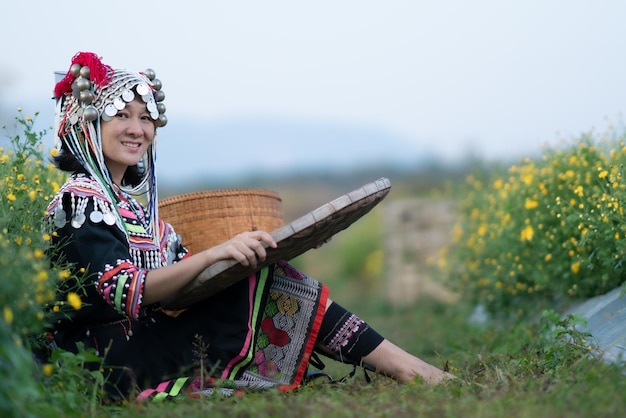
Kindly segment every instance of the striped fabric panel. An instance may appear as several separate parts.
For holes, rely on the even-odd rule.
[[[141,305],[141,298],[147,269],[139,269],[128,260],[119,260],[116,266],[105,265],[105,270],[99,274],[97,285],[97,290],[101,293],[105,300],[109,303],[119,312],[125,315],[131,319],[137,319]]]

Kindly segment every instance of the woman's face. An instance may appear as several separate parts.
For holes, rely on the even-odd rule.
[[[125,108],[118,111],[111,121],[101,123],[102,146],[105,162],[115,183],[120,185],[126,169],[138,163],[147,151],[155,136],[155,125],[144,103],[139,97],[131,102],[127,103]]]

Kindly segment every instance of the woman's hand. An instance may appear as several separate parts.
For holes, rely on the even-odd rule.
[[[195,254],[176,263],[150,271],[146,277],[143,300],[144,304],[148,304],[164,300],[172,296],[211,265],[220,260],[233,259],[245,266],[255,268],[259,262],[265,260],[267,247],[276,248],[277,244],[270,234],[264,231],[243,232],[221,244]]]
[[[241,233],[229,240],[212,248],[215,258],[220,260],[233,259],[247,267],[256,267],[258,263],[264,261],[267,254],[266,247],[276,248],[277,244],[270,234],[264,231],[251,231]]]

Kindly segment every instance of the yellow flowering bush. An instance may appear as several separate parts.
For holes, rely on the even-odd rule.
[[[626,271],[626,226],[624,210],[626,203],[626,180],[624,171],[626,160],[626,138],[610,129],[600,137],[588,133],[567,143],[545,148],[541,158],[524,160],[485,179],[474,175],[468,178],[459,207],[459,220],[453,231],[452,244],[444,250],[444,266],[453,285],[465,296],[488,307],[493,312],[522,313],[537,309],[541,303],[560,304],[572,299],[588,297],[604,293],[622,285]]]
[[[9,411],[14,408],[15,416],[28,416],[27,410],[15,408],[26,408],[39,395],[47,391],[32,377],[47,371],[41,369],[42,365],[35,363],[30,351],[33,336],[40,332],[54,310],[45,308],[55,306],[65,309],[79,309],[81,305],[80,295],[71,293],[66,300],[56,300],[56,291],[58,284],[69,278],[69,271],[60,267],[52,269],[46,250],[51,238],[51,232],[45,230],[42,221],[46,206],[64,180],[63,174],[52,165],[42,146],[42,139],[46,131],[34,132],[35,117],[23,116],[19,108],[13,133],[3,125],[6,136],[10,139],[10,147],[0,148],[0,301],[3,315],[0,319],[0,398],[0,410]]]

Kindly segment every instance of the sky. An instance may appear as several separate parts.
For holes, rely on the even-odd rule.
[[[381,157],[406,161],[434,157],[455,163],[471,155],[491,159],[508,159],[538,154],[544,144],[555,144],[590,130],[603,131],[611,124],[619,124],[626,105],[626,57],[624,53],[626,2],[622,0],[481,0],[403,1],[341,0],[187,1],[155,0],[148,2],[109,0],[105,2],[31,0],[4,2],[0,19],[0,113],[4,121],[19,106],[30,112],[40,110],[42,123],[52,122],[53,71],[68,69],[72,56],[79,51],[95,51],[110,66],[140,71],[152,67],[163,83],[169,123],[159,134],[159,171],[165,178],[238,173],[245,171],[331,165],[359,166]]]

